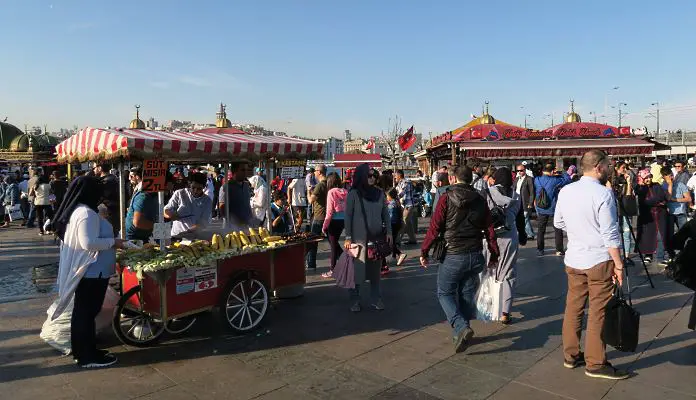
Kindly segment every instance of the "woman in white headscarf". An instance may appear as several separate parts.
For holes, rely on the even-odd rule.
[[[255,175],[249,178],[249,180],[253,193],[250,202],[253,215],[260,221],[262,226],[270,230],[271,228],[270,194],[269,187],[261,176]]]

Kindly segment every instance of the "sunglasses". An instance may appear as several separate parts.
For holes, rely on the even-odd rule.
[[[526,170],[521,169],[519,169],[515,171],[519,172],[526,172]]]
[[[377,179],[378,177],[378,175],[370,174],[372,175],[368,175],[368,178],[372,178]]]

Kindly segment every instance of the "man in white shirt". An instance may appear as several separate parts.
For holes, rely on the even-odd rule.
[[[585,374],[591,377],[615,380],[626,379],[628,374],[613,367],[607,362],[605,345],[601,337],[606,307],[612,296],[615,281],[620,287],[623,280],[623,263],[620,252],[621,244],[617,211],[612,190],[605,186],[609,175],[610,167],[608,155],[600,150],[590,150],[581,159],[583,175],[579,181],[566,186],[559,193],[555,211],[554,226],[567,232],[568,243],[565,261],[568,284],[567,298],[562,333],[565,368],[573,368],[586,364]],[[585,305],[589,304],[586,333],[585,350],[586,354],[580,351],[580,342]]]
[[[295,224],[297,229],[301,228],[304,218],[307,206],[307,190],[304,178],[294,178],[288,186],[288,196],[291,201],[292,210],[295,217]]]
[[[431,187],[430,191],[432,195],[431,197],[432,201],[432,204],[430,204],[431,210],[433,210],[436,204],[435,199],[437,191],[438,186],[436,184],[438,181],[438,177],[442,174],[447,174],[447,166],[443,166],[433,172],[431,180]]]
[[[189,188],[177,190],[164,208],[164,216],[173,221],[171,233],[172,237],[194,239],[201,237],[197,234],[208,226],[211,218],[212,200],[204,193],[206,182],[206,177],[204,173],[196,173],[191,175]]]

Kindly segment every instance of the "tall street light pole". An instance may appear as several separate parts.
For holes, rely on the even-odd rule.
[[[619,88],[619,86],[614,86],[608,91],[610,92],[605,93],[605,100],[604,113],[605,115],[608,114],[608,107],[609,109],[608,103],[608,99],[609,93],[614,90],[618,90]]]
[[[656,138],[659,138],[660,117],[659,110],[659,102],[653,102],[655,103],[651,103],[651,105],[656,107],[656,114],[655,112],[656,120]],[[667,141],[668,143],[669,141],[669,135]]]
[[[596,124],[597,121],[597,116],[595,112],[590,110],[589,115],[593,116],[593,119]]]
[[[525,114],[524,117],[524,128],[527,129],[527,117],[531,117],[531,114]]]
[[[625,103],[620,102],[619,104],[618,102],[618,114],[619,112],[618,119],[619,125],[617,126],[621,127],[622,125],[622,113],[621,106],[627,106],[627,104]]]
[[[544,115],[544,117],[550,117],[551,123],[552,128],[554,125],[554,114],[552,111],[552,113]]]

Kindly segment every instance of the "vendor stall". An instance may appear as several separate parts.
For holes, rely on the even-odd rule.
[[[113,325],[115,333],[125,343],[139,346],[148,345],[158,340],[163,332],[178,333],[188,329],[195,321],[195,314],[220,307],[223,318],[234,331],[245,332],[257,327],[265,316],[271,292],[305,284],[304,260],[305,244],[316,239],[305,233],[282,237],[270,235],[267,230],[256,228],[221,235],[216,233],[208,240],[184,241],[169,245],[168,229],[162,218],[163,194],[162,173],[153,173],[143,178],[149,182],[143,185],[144,190],[159,191],[160,207],[160,223],[155,225],[153,236],[160,243],[150,243],[120,252],[119,257],[122,296],[114,313]],[[300,139],[229,133],[187,133],[150,131],[142,129],[107,129],[85,128],[56,147],[58,161],[64,163],[110,160],[119,163],[121,191],[121,232],[124,232],[125,191],[127,179],[125,162],[142,160],[144,169],[166,171],[169,163],[218,162],[240,162],[254,160],[305,158],[321,154],[322,144]]]

